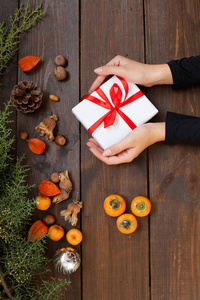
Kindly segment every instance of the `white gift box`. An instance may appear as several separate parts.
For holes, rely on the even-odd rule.
[[[113,76],[90,95],[87,95],[83,97],[81,102],[75,106],[72,110],[73,113],[86,129],[90,132],[92,136],[98,143],[103,150],[114,144],[119,142],[131,131],[135,128],[148,121],[158,113],[158,110],[140,90],[136,85],[116,76]],[[111,117],[113,125],[105,124],[110,121],[107,118]]]

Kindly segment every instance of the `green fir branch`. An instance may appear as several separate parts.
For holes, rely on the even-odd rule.
[[[21,165],[24,157],[16,158],[11,155],[12,145],[13,141],[12,132],[9,128],[10,120],[9,121],[10,113],[9,109],[11,105],[9,101],[5,106],[4,111],[0,111],[0,141],[3,145],[0,149],[0,171],[0,209],[1,213],[0,224],[0,299],[8,299],[9,295],[12,295],[12,299],[17,300],[24,300],[28,299],[37,300],[51,299],[58,300],[64,291],[68,286],[70,282],[65,279],[59,279],[56,281],[53,277],[51,281],[40,280],[41,284],[39,286],[38,277],[50,271],[48,266],[50,261],[46,258],[45,247],[46,236],[40,238],[31,242],[27,240],[28,230],[27,225],[30,221],[32,215],[35,208],[34,200],[30,200],[27,198],[29,190],[32,186],[26,184],[26,179],[28,167]]]
[[[41,287],[36,290],[32,290],[32,292],[30,295],[34,298],[30,298],[36,300],[38,299],[43,300],[60,300],[61,296],[65,295],[64,294],[63,289],[67,289],[70,283],[70,281],[66,279],[59,279],[58,277],[57,281],[55,278],[51,278],[51,281],[43,281]]]
[[[10,15],[9,25],[7,26],[5,22],[0,23],[0,75],[3,75],[3,70],[6,68],[9,61],[13,56],[18,49],[17,46],[19,43],[21,34],[29,29],[37,23],[44,15],[46,11],[42,11],[42,3],[35,7],[31,9],[30,5],[28,0],[25,4],[21,4],[20,7],[15,10],[14,16]]]
[[[6,104],[5,105],[5,109],[2,111],[0,111],[0,159],[0,188],[1,186],[1,174],[2,176],[4,170],[8,167],[11,159],[11,154],[10,154],[12,147],[12,145],[14,141],[14,137],[11,137],[12,131],[8,126],[13,121],[9,119],[10,115],[11,115],[10,106],[11,101],[10,101]]]

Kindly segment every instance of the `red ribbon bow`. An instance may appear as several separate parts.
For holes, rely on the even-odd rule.
[[[109,111],[92,125],[87,131],[91,134],[100,126],[103,121],[104,123],[104,128],[105,128],[114,124],[116,117],[117,112],[132,130],[137,127],[128,116],[127,116],[119,109],[122,107],[126,105],[131,103],[144,95],[142,91],[140,91],[133,95],[127,99],[126,100],[128,93],[129,89],[128,84],[125,80],[119,77],[118,78],[121,82],[124,88],[125,92],[125,96],[123,102],[122,99],[122,92],[120,88],[117,83],[113,84],[111,88],[110,89],[110,95],[113,105],[112,105],[103,91],[99,88],[96,89],[96,93],[105,101],[103,101],[93,96],[89,95],[85,95],[81,100],[87,100],[92,102],[96,104],[109,110]]]

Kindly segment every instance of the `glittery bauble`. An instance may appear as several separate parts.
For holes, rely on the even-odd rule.
[[[60,272],[64,274],[70,274],[74,272],[79,268],[81,261],[80,256],[76,250],[70,247],[66,247],[68,248],[62,248],[58,250],[54,256],[54,265],[56,269]]]

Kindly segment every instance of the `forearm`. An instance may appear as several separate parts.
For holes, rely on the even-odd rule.
[[[186,144],[193,144],[200,145],[200,118],[186,115],[179,114],[177,113],[167,112],[166,119],[166,135],[165,140],[166,144],[173,144],[177,143]]]
[[[174,86],[172,86],[176,89],[182,88],[187,86],[192,85],[200,84],[200,55],[196,56],[193,56],[176,60],[171,60],[168,64],[171,70]]]
[[[145,67],[145,72],[144,76],[146,76],[147,77],[145,81],[147,82],[146,86],[150,87],[155,85],[168,84],[173,84],[173,79],[172,74],[170,68],[168,64],[159,64],[155,65],[144,65]]]

